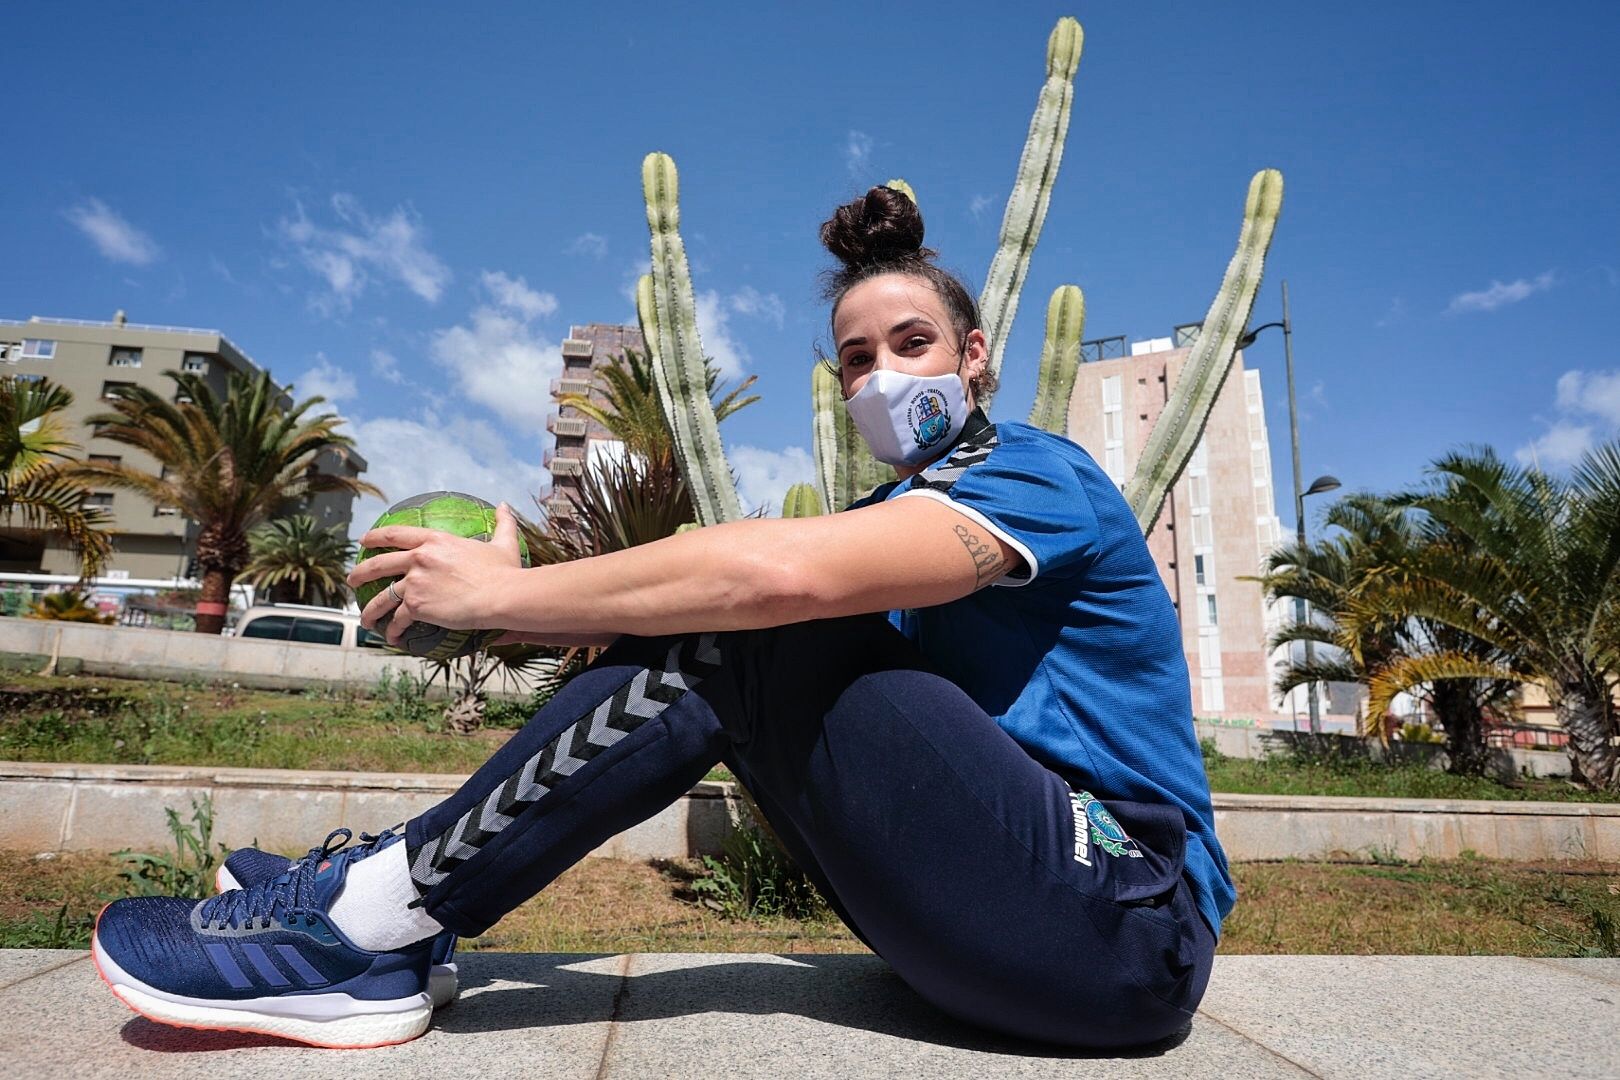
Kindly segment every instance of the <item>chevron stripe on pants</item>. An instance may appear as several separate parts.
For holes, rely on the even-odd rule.
[[[1135,1045],[1166,1037],[1187,1025],[1207,983],[1215,943],[1180,869],[1185,833],[1178,810],[1110,801],[1107,805],[1146,857],[1116,858],[1076,840],[1084,819],[1072,783],[1036,761],[880,616],[861,616],[757,631],[620,640],[564,687],[451,798],[407,824],[407,849],[423,907],[445,927],[467,937],[480,934],[597,846],[681,797],[717,763],[725,763],[749,789],[785,845],[845,921],[922,996],[953,1016],[996,1031],[1046,1042],[1095,1047]]]

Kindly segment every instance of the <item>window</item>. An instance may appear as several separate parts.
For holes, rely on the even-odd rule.
[[[121,456],[117,455],[95,454],[89,454],[88,461],[95,463],[111,465],[118,465],[121,461]]]
[[[1121,407],[1121,376],[1115,375],[1104,379],[1102,383],[1104,410]]]
[[[357,646],[363,648],[386,648],[386,636],[361,626],[357,628]]]
[[[1220,637],[1215,634],[1205,634],[1199,637],[1199,660],[1201,673],[1219,673],[1221,666]]]
[[[106,492],[95,492],[86,496],[84,506],[89,507],[108,509],[113,505],[114,493]]]
[[[186,353],[183,359],[181,370],[187,373],[207,373],[209,365],[209,359],[206,354]]]
[[[1195,509],[1210,507],[1210,500],[1209,483],[1207,474],[1197,474],[1189,477],[1190,506]]]
[[[1123,413],[1117,410],[1104,413],[1105,425],[1105,441],[1110,443],[1122,441],[1123,436],[1122,421]]]
[[[1202,704],[1204,709],[1216,712],[1224,711],[1224,697],[1222,680],[1218,675],[1201,678]]]
[[[1218,626],[1217,602],[1214,594],[1210,593],[1203,596],[1204,603],[1200,613],[1205,617],[1202,625],[1213,626]]]
[[[180,515],[177,507],[169,506],[153,506],[153,517],[172,517]]]
[[[1192,533],[1193,537],[1193,542],[1196,547],[1213,547],[1211,516],[1207,512],[1201,513],[1195,512],[1192,517],[1193,525]]]
[[[1207,585],[1206,574],[1206,557],[1202,554],[1194,554],[1195,584],[1201,586]]]
[[[22,356],[27,358],[44,359],[53,359],[57,343],[53,340],[35,339],[25,339],[22,343]]]
[[[1125,467],[1123,446],[1110,446],[1105,451],[1105,472],[1118,484],[1123,484]]]
[[[110,366],[117,367],[138,368],[142,366],[142,350],[138,348],[113,347],[110,352],[109,362]]]
[[[109,399],[115,397],[115,391],[128,388],[132,388],[136,385],[132,382],[107,380],[109,381],[104,381],[100,397],[104,399]]]
[[[44,376],[34,373],[20,373],[13,376],[17,382],[30,384],[44,381]]]
[[[238,636],[245,638],[256,638],[278,640],[286,640],[290,638],[295,620],[289,616],[272,615],[256,618],[240,631]]]
[[[299,617],[294,622],[291,640],[300,642],[335,645],[341,645],[343,636],[343,624],[337,621]]]

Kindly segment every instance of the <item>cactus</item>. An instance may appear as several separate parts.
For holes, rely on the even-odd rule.
[[[1231,367],[1239,339],[1243,336],[1263,272],[1264,260],[1279,215],[1283,192],[1282,174],[1267,168],[1252,177],[1246,200],[1245,215],[1237,247],[1216,296],[1193,345],[1192,351],[1146,444],[1125,494],[1145,534],[1152,530],[1168,490],[1184,468],[1204,430],[1219,391]]]
[[[998,243],[979,301],[983,329],[990,343],[989,371],[994,374],[1000,371],[1006,338],[1011,329],[1031,255],[1039,237],[1060,164],[1073,98],[1073,81],[1083,48],[1083,31],[1075,18],[1060,18],[1048,39],[1046,68],[1047,78],[1040,92],[1018,168],[1016,180],[1003,217]],[[978,403],[988,414],[992,395],[983,394]]]
[[[825,511],[819,494],[813,485],[806,483],[799,483],[791,486],[785,494],[781,512],[782,518],[801,518],[822,515]]]
[[[817,485],[830,512],[837,512],[876,487],[897,477],[893,468],[875,459],[850,418],[843,401],[839,379],[824,363],[816,363],[812,373],[812,394],[814,406],[813,432],[817,469]]]
[[[638,282],[638,314],[654,360],[655,380],[674,439],[677,456],[701,525],[706,526],[742,518],[741,506],[725,455],[707,385],[705,359],[697,329],[695,301],[688,263],[679,231],[678,174],[670,156],[655,152],[644,158],[642,176],[651,241],[652,270],[650,288]]]
[[[1047,310],[1046,337],[1041,356],[1035,400],[1028,419],[1029,424],[1060,435],[1066,434],[1068,407],[1078,372],[1080,348],[1085,318],[1085,305],[1082,291],[1075,285],[1062,285],[1052,293]]]

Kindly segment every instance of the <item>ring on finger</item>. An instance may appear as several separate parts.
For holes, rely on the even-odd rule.
[[[394,600],[396,604],[403,604],[404,597],[396,590],[397,581],[390,581],[387,587],[387,594]]]

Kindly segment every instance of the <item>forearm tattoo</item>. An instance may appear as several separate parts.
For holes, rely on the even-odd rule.
[[[962,524],[953,525],[953,530],[974,562],[976,573],[976,588],[980,587],[1002,575],[1006,567],[1006,561],[1003,557],[998,546],[993,542],[986,542]]]

